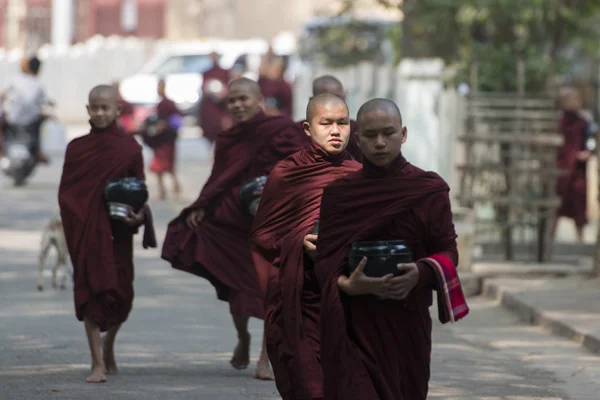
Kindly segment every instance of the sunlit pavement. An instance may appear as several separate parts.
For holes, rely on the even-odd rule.
[[[84,380],[89,368],[88,349],[83,327],[74,317],[71,284],[66,291],[53,289],[46,275],[44,292],[36,291],[37,258],[41,229],[56,207],[56,193],[62,160],[57,148],[51,166],[38,168],[28,187],[16,189],[5,178],[0,178],[0,343],[0,399],[221,399],[279,399],[273,383],[257,381],[251,378],[252,370],[236,371],[229,364],[235,336],[227,305],[217,300],[213,289],[207,282],[172,269],[160,259],[158,250],[143,250],[137,237],[134,309],[117,340],[117,360],[121,372],[102,385],[86,384]],[[454,326],[435,324],[430,399],[504,399],[523,400],[546,399],[597,399],[600,391],[600,358],[587,352],[574,343],[550,335],[539,328],[522,325],[492,302],[477,298],[469,300],[473,314]],[[181,140],[178,149],[181,159],[178,169],[182,177],[185,193],[182,201],[152,202],[158,237],[162,241],[167,223],[185,205],[194,199],[210,171],[210,157],[210,150],[197,139],[191,137]],[[253,338],[252,357],[258,356],[262,328],[259,321],[253,321],[250,328]],[[154,181],[150,179],[150,190],[155,197]]]

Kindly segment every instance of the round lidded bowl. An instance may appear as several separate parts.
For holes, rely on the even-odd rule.
[[[382,277],[388,274],[401,275],[396,265],[401,264],[413,263],[413,258],[412,251],[408,246],[406,242],[402,240],[389,240],[385,241],[374,241],[356,242],[352,244],[348,254],[348,267],[347,271],[350,275],[356,268],[364,256],[367,257],[367,263],[364,270],[365,275],[372,277]]]
[[[117,219],[129,216],[129,210],[137,212],[142,208],[149,198],[146,185],[144,181],[136,178],[130,177],[109,182],[105,188],[104,194],[109,210],[109,217]]]
[[[255,195],[254,192],[258,191],[262,191],[267,179],[267,176],[261,176],[243,185],[240,189],[239,195],[241,204],[243,209],[247,210],[249,214],[255,216],[260,202],[260,195]]]

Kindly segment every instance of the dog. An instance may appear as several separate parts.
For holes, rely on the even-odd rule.
[[[73,277],[72,266],[70,269],[70,260],[60,213],[56,211],[43,229],[41,243],[41,250],[39,256],[39,271],[37,283],[37,291],[43,291],[44,287],[43,278],[43,274],[46,262],[51,249],[54,247],[57,253],[56,263],[52,269],[52,286],[57,289],[57,274],[62,265],[63,272],[60,285],[60,290],[66,290],[67,276]]]

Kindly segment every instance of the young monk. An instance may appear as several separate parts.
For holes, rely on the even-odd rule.
[[[181,114],[174,102],[166,97],[165,90],[166,85],[164,80],[160,80],[158,84],[157,91],[161,99],[156,108],[156,113],[159,119],[157,127],[158,133],[153,136],[148,135],[147,132],[142,132],[142,136],[146,144],[154,150],[154,157],[149,168],[157,177],[159,192],[159,198],[162,200],[166,199],[166,189],[164,183],[164,175],[166,174],[171,176],[173,183],[173,190],[176,197],[178,197],[182,189],[177,176],[175,167],[176,161],[176,147],[177,133],[182,124]]]
[[[318,95],[327,93],[332,94],[344,100],[346,99],[346,94],[342,84],[338,79],[330,75],[325,75],[314,79],[312,87],[313,97]],[[350,136],[346,149],[355,160],[362,162],[362,153],[357,143],[356,134],[356,123],[354,120],[350,120]],[[300,121],[298,125],[303,125],[306,121]]]
[[[89,134],[71,141],[67,147],[58,198],[65,235],[74,269],[74,290],[75,310],[77,318],[84,323],[92,358],[92,374],[87,378],[87,382],[106,382],[105,373],[117,373],[114,351],[114,342],[120,326],[127,318],[132,307],[134,270],[133,261],[133,236],[141,224],[145,224],[144,248],[156,246],[150,211],[147,207],[120,220],[110,220],[104,196],[104,189],[110,181],[127,177],[144,178],[142,149],[133,137],[122,132],[117,125],[119,110],[117,93],[111,86],[103,85],[93,88],[89,95],[88,111],[90,118],[91,130]],[[107,332],[102,340],[100,332]]]
[[[557,166],[567,171],[566,175],[559,177],[557,184],[557,191],[561,199],[561,204],[557,211],[551,235],[555,236],[558,221],[559,217],[565,217],[573,220],[576,228],[578,242],[583,243],[583,230],[587,222],[587,163],[593,151],[586,149],[586,132],[590,123],[581,112],[582,102],[580,93],[574,87],[565,87],[560,94],[560,104],[563,111],[559,123],[559,129],[564,138],[564,142],[557,155]]]
[[[365,103],[358,112],[358,141],[364,155],[363,169],[338,180],[326,187],[322,199],[315,271],[322,290],[321,315],[321,359],[324,376],[324,397],[329,400],[426,400],[430,373],[431,321],[428,309],[432,303],[432,290],[437,290],[439,317],[442,323],[455,321],[465,316],[468,311],[455,268],[458,258],[447,184],[437,174],[424,171],[412,165],[402,156],[401,149],[407,138],[407,128],[402,125],[402,118],[395,103],[380,98]],[[369,260],[363,259],[354,273],[347,278],[344,270],[345,259],[352,242],[377,240],[405,240],[412,250],[414,262],[397,266],[402,276],[377,278],[364,276],[363,271]]]
[[[228,302],[239,340],[231,360],[232,367],[243,370],[249,365],[250,337],[247,324],[250,317],[264,319],[264,302],[251,256],[249,237],[254,218],[241,205],[239,199],[239,188],[253,179],[268,174],[277,162],[302,148],[296,125],[288,118],[281,116],[266,116],[262,110],[262,95],[256,82],[246,78],[241,78],[230,83],[227,98],[228,109],[236,125],[217,136],[213,169],[197,200],[170,223],[163,247],[162,257],[171,263],[173,267],[205,278],[215,286],[218,298]],[[273,379],[264,345],[255,374],[258,379]]]
[[[350,134],[349,109],[343,99],[331,94],[319,94],[309,101],[304,129],[311,141],[309,148],[298,152],[277,164],[269,176],[255,220],[252,234],[253,256],[262,287],[266,292],[267,314],[265,320],[265,332],[268,354],[274,369],[277,387],[284,400],[308,399],[323,399],[323,380],[319,358],[319,316],[320,292],[314,273],[315,243],[318,235],[312,234],[312,229],[319,217],[320,201],[323,188],[331,181],[357,170],[361,167],[345,150]]]

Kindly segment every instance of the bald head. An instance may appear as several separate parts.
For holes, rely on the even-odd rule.
[[[386,99],[381,98],[377,98],[368,101],[361,106],[357,114],[357,123],[362,119],[368,114],[377,113],[385,113],[391,117],[399,119],[400,125],[402,125],[402,118],[401,113],[397,105],[393,101]]]
[[[107,100],[111,101],[115,101],[115,104],[118,100],[118,93],[114,86],[108,85],[97,85],[90,91],[88,100],[91,104],[93,98],[95,99],[100,97]]]
[[[229,90],[240,89],[249,91],[256,95],[261,95],[260,87],[257,82],[251,79],[245,77],[241,77],[230,82],[228,86]]]
[[[349,114],[348,107],[344,100],[337,96],[329,93],[320,94],[311,98],[307,106],[306,113],[306,120],[310,123],[312,123],[313,119],[319,115],[325,109],[337,106],[343,106],[347,113]]]
[[[391,165],[401,152],[402,145],[406,142],[407,136],[407,129],[402,124],[402,117],[398,106],[390,100],[378,98],[369,101],[362,105],[358,111],[357,120],[358,125],[357,134],[358,143],[366,159],[373,164],[379,167],[386,167]]]
[[[263,98],[260,88],[257,82],[247,78],[243,77],[232,81],[228,84],[227,101],[227,106],[228,110],[235,122],[241,122],[248,121],[260,112],[262,108]]]
[[[343,99],[345,98],[345,94],[344,89],[342,83],[338,79],[333,76],[329,75],[325,75],[317,78],[313,82],[313,86],[312,90],[313,92],[313,96],[315,96],[326,93],[333,94]]]
[[[90,91],[89,95],[87,108],[91,123],[96,128],[102,129],[107,128],[114,124],[120,113],[121,107],[119,103],[119,98],[117,90],[113,86],[107,85],[100,85],[95,87]]]

